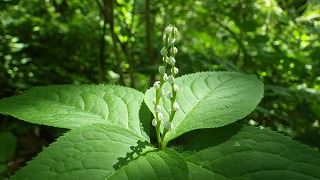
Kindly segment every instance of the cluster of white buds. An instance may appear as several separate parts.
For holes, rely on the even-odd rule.
[[[178,31],[177,27],[169,26],[165,28],[163,39],[164,41],[164,46],[159,53],[163,56],[163,64],[158,68],[160,75],[160,80],[155,82],[153,87],[156,89],[156,96],[153,101],[154,105],[155,117],[152,121],[152,125],[156,127],[158,141],[161,142],[162,139],[166,132],[172,129],[172,121],[174,117],[176,110],[177,112],[180,108],[179,104],[176,101],[176,95],[180,87],[175,83],[175,76],[179,71],[177,67],[175,67],[176,62],[175,55],[177,54],[178,50],[174,45],[176,41],[176,34]],[[163,120],[163,114],[161,113],[160,98],[162,98],[165,93],[167,93],[167,97],[171,100],[171,108],[167,111],[169,111],[169,120]],[[171,85],[171,89],[169,92],[165,92],[162,88],[163,84],[167,81]],[[167,65],[171,65],[169,76],[166,72]],[[160,133],[160,126],[163,122],[164,131]],[[161,136],[162,133],[162,138]]]

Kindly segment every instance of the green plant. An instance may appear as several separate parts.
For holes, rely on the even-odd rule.
[[[59,138],[14,175],[11,179],[144,179],[280,179],[320,179],[320,156],[318,152],[289,138],[275,132],[265,129],[237,125],[234,122],[244,117],[253,111],[263,96],[263,84],[254,76],[231,72],[202,72],[174,78],[177,73],[174,63],[170,62],[171,66],[172,79],[166,82],[165,71],[167,60],[175,56],[176,50],[171,51],[170,57],[162,50],[165,62],[160,71],[160,82],[144,94],[134,89],[113,85],[61,85],[33,88],[20,95],[0,100],[0,112],[33,123],[71,129],[65,135]],[[168,147],[168,143],[182,135],[196,129],[205,129],[201,134],[196,136],[186,145],[177,151]],[[159,143],[158,148],[151,143],[149,130],[152,125],[156,127],[157,139]],[[165,50],[169,48],[168,40],[170,33],[174,39],[175,28],[165,36]],[[150,109],[155,118],[151,123],[146,106]],[[167,98],[160,98],[165,92],[175,92]],[[174,49],[173,42],[171,48]]]

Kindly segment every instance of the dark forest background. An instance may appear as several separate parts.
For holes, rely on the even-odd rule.
[[[265,83],[265,97],[254,112],[241,123],[269,128],[286,134],[301,142],[316,148],[320,147],[320,6],[319,0],[235,0],[113,0],[0,0],[0,98],[16,95],[34,86],[43,86],[57,84],[92,84],[109,83],[132,87],[144,92],[155,81],[158,66],[162,63],[160,50],[163,45],[162,38],[164,28],[169,24],[174,25],[179,29],[179,37],[176,45],[179,51],[176,57],[179,75],[202,71],[234,71],[256,75]],[[15,171],[66,130],[30,124],[20,121],[8,116],[0,116],[0,175],[0,179],[7,177]],[[5,150],[10,144],[12,150]],[[12,151],[1,154],[5,151]]]

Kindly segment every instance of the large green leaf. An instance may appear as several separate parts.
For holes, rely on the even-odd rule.
[[[246,116],[253,111],[263,96],[263,84],[254,76],[231,72],[203,72],[184,76],[177,78],[175,82],[179,85],[180,89],[177,95],[177,101],[181,108],[176,114],[173,120],[173,129],[167,133],[164,141],[164,145],[170,140],[182,134],[195,129],[220,127],[231,123]],[[155,96],[155,89],[151,88],[146,92],[145,101],[151,111],[154,113],[154,106],[152,101]],[[168,111],[170,108],[170,101],[165,96],[161,102],[165,108],[166,111],[163,111],[164,119],[168,121]],[[170,83],[166,83],[163,88],[167,93],[171,88]]]
[[[124,166],[114,173],[107,179],[122,179],[120,180],[129,179],[135,180],[138,179],[165,179],[163,180],[172,179],[188,179],[188,169],[187,164],[181,156],[176,152],[170,149],[164,149],[160,151],[149,152],[128,163],[128,165]]]
[[[139,135],[144,134],[139,121],[139,111],[140,105],[143,100],[143,94],[140,92],[133,89],[112,85],[61,85],[57,86],[38,87],[27,91],[17,96],[3,99],[0,100],[0,112],[4,114],[11,115],[20,119],[33,123],[65,128],[72,128],[97,123],[113,123],[130,129]]]
[[[188,162],[198,166],[199,169],[209,170],[225,178],[238,179],[320,179],[320,153],[307,146],[295,141],[288,137],[270,130],[253,127],[244,127],[231,125],[220,128],[209,130],[192,140],[185,148],[181,150],[182,154]]]
[[[146,141],[143,137],[139,136],[125,128],[110,124],[96,124],[83,126],[73,129],[48,147],[35,158],[25,167],[18,171],[11,179],[103,179],[109,176],[122,166],[126,164],[131,160],[135,158],[140,154],[150,150],[154,150],[149,142]]]
[[[191,163],[192,162],[187,162],[189,173],[188,171],[189,179],[199,180],[205,180],[218,179],[220,180],[225,179],[229,179],[225,177],[212,171],[195,164]]]
[[[147,141],[126,129],[115,125],[107,124],[96,124],[94,125],[89,125],[76,128],[65,134],[65,136],[61,137],[42,152],[25,167],[18,171],[11,179],[188,179],[188,168],[187,164],[181,155],[170,149],[157,150]]]

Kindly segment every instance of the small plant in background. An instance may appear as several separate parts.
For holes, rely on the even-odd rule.
[[[33,123],[71,129],[65,135],[59,138],[14,175],[11,179],[169,179],[316,179],[320,179],[320,156],[318,152],[283,135],[269,130],[248,126],[236,125],[236,121],[243,118],[253,111],[263,96],[263,85],[259,79],[254,76],[231,72],[204,72],[175,77],[179,70],[175,66],[175,55],[178,50],[174,45],[177,28],[170,26],[164,30],[164,47],[160,52],[163,57],[163,65],[159,67],[160,80],[155,82],[153,87],[147,90],[144,94],[134,89],[112,85],[64,85],[33,88],[17,96],[6,98],[0,100],[0,112]],[[168,147],[168,143],[184,134],[197,129],[206,129],[199,135],[195,137],[185,146],[177,151]],[[158,148],[151,144],[148,132],[153,125],[156,129],[157,139],[159,144]],[[155,118],[150,122],[144,103],[145,103]]]

